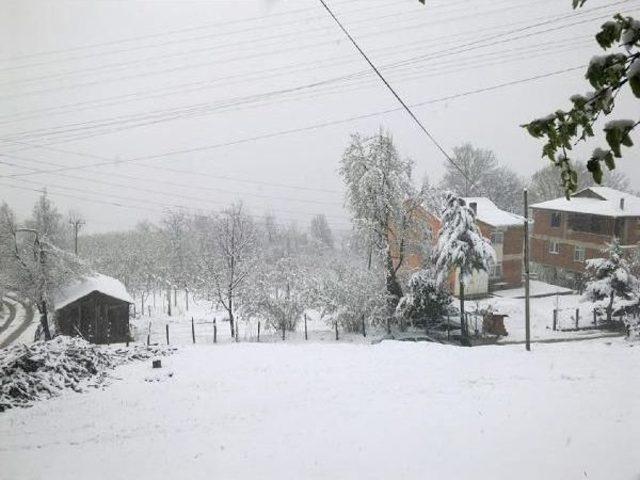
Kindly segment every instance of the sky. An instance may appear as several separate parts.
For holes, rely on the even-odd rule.
[[[145,219],[157,221],[165,210],[182,208],[192,212],[218,211],[238,199],[258,218],[269,212],[284,223],[295,222],[305,228],[314,214],[324,213],[335,230],[349,228],[338,164],[352,133],[373,134],[381,127],[392,133],[399,152],[415,161],[414,177],[438,182],[444,171],[444,156],[403,110],[328,15],[318,0],[0,0],[0,199],[9,202],[21,219],[28,215],[37,196],[45,188],[61,211],[78,210],[87,220],[86,232],[126,229]],[[541,142],[528,136],[519,125],[569,105],[568,96],[591,89],[582,75],[590,56],[601,53],[592,37],[601,24],[616,11],[640,15],[640,0],[588,1],[583,9],[572,11],[570,0],[434,0],[423,6],[415,0],[328,0],[330,6],[389,81],[446,151],[465,142],[495,151],[498,160],[526,178],[548,163],[540,158]],[[640,187],[640,149],[631,149],[618,164],[636,190]],[[615,118],[637,118],[638,102],[626,94],[619,95]],[[577,148],[574,155],[585,160],[603,138]]]

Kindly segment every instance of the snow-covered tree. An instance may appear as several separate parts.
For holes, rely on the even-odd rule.
[[[254,273],[256,264],[258,243],[256,228],[252,218],[247,213],[240,202],[232,205],[216,216],[204,219],[202,223],[205,229],[200,239],[203,264],[204,268],[204,275],[218,300],[229,316],[231,336],[235,334],[235,320],[236,301],[240,300],[248,279]]]
[[[446,313],[447,307],[451,304],[452,298],[451,293],[446,285],[437,281],[437,274],[431,269],[424,269],[414,273],[409,281],[406,295],[401,300],[398,305],[396,312],[404,320],[414,324],[424,322],[427,326],[436,324]]]
[[[69,233],[65,227],[62,215],[50,199],[45,190],[38,198],[32,210],[32,217],[26,222],[26,226],[37,232],[42,238],[46,237],[49,242],[63,249],[68,246]]]
[[[353,134],[351,140],[342,158],[340,172],[347,187],[346,198],[347,206],[352,214],[354,223],[359,232],[368,240],[374,252],[382,257],[391,309],[393,310],[402,295],[402,288],[398,279],[398,272],[403,264],[409,238],[419,242],[418,235],[424,230],[415,228],[417,220],[415,212],[421,202],[424,191],[417,191],[413,184],[411,176],[413,162],[408,159],[402,159],[395,148],[391,135],[381,131],[371,138]]]
[[[556,170],[556,166],[551,165],[540,169],[532,175],[530,184],[528,188],[530,199],[530,203],[542,202],[564,196],[565,194],[564,188]],[[630,187],[629,180],[623,172],[617,171],[612,171],[603,176],[601,184],[608,187],[623,191],[630,191]],[[597,185],[591,174],[588,170],[585,163],[577,161],[573,166],[577,176],[576,182],[578,190],[579,189]]]
[[[612,243],[608,245],[605,251],[606,257],[586,260],[588,278],[583,298],[593,302],[605,300],[606,321],[611,322],[613,316],[615,301],[637,299],[638,291],[638,278],[632,273],[630,263],[625,257],[623,250],[620,245],[618,239],[614,239]]]
[[[324,214],[318,214],[312,218],[309,231],[312,238],[318,242],[326,247],[330,248],[334,248],[334,240],[332,232],[330,227]]]
[[[2,282],[11,290],[17,293],[20,298],[31,301],[40,314],[40,324],[45,340],[52,339],[49,322],[55,293],[82,275],[89,273],[90,269],[73,254],[65,251],[53,244],[44,232],[51,231],[43,227],[47,223],[39,223],[34,226],[43,228],[43,232],[34,228],[20,227],[17,223],[14,214],[5,203],[0,209],[0,241],[3,245]]]
[[[446,204],[442,218],[442,225],[434,254],[434,262],[437,273],[437,281],[442,284],[447,280],[452,271],[456,271],[458,275],[460,299],[460,311],[463,316],[465,296],[464,287],[474,272],[485,272],[489,270],[490,262],[495,261],[495,253],[489,240],[484,238],[475,221],[475,215],[472,209],[460,198],[449,191],[446,195]],[[465,323],[462,321],[463,335],[467,335]]]

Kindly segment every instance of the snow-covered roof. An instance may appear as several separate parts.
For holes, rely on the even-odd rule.
[[[63,288],[54,295],[53,301],[54,309],[58,310],[93,292],[99,292],[116,299],[131,303],[134,303],[124,285],[117,279],[101,274],[93,274],[93,275],[85,277]]]
[[[503,227],[523,225],[524,217],[502,210],[495,205],[489,198],[483,197],[465,197],[464,200],[469,206],[474,202],[477,206],[476,219],[488,225],[496,227]]]
[[[612,217],[631,217],[640,216],[640,198],[631,194],[606,187],[588,187],[576,193],[568,200],[564,197],[535,204],[530,207],[534,208],[590,214]],[[624,199],[624,205],[621,209],[621,199]]]

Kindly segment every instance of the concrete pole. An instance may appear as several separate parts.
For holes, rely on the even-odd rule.
[[[527,189],[524,189],[523,196],[524,194],[524,215],[525,219],[524,226],[524,278],[525,300],[525,324],[526,346],[527,351],[531,351],[530,340],[530,271],[529,248],[529,226],[528,203],[528,194]]]

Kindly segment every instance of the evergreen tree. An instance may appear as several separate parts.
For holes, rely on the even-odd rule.
[[[475,213],[461,198],[448,191],[445,195],[445,206],[442,218],[442,226],[434,254],[434,261],[439,283],[444,283],[452,271],[457,271],[459,281],[462,334],[467,334],[464,318],[464,306],[465,296],[464,287],[475,271],[488,271],[490,262],[495,260],[495,253],[488,239],[483,237],[475,221]]]
[[[630,300],[638,296],[638,279],[632,272],[631,264],[627,260],[617,238],[612,243],[607,246],[605,258],[590,259],[586,261],[588,278],[584,296],[587,300],[594,301],[606,300],[605,310],[607,322],[611,322],[614,310],[614,304],[617,299]]]

